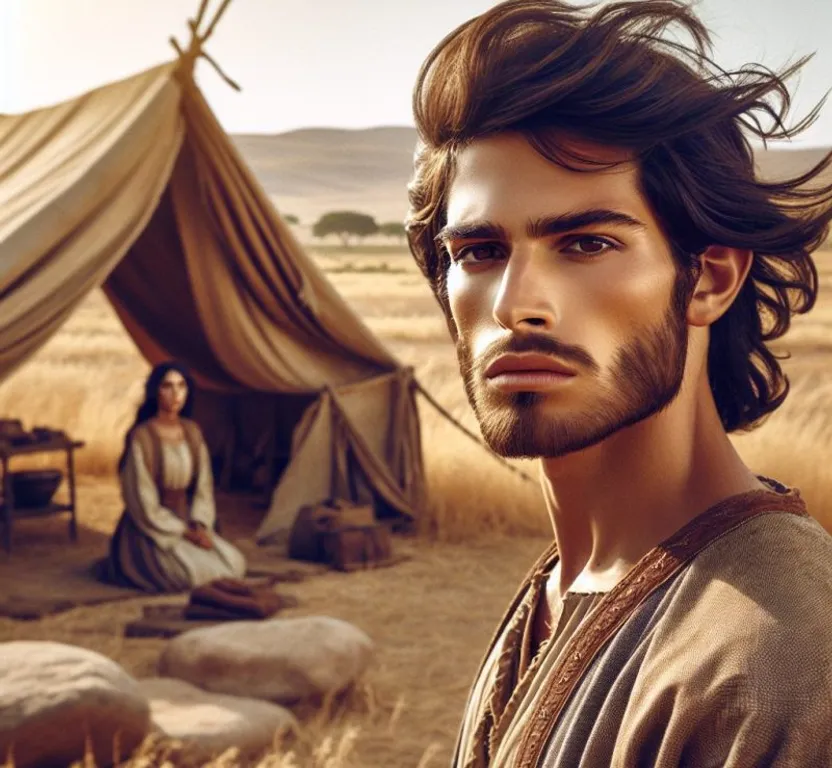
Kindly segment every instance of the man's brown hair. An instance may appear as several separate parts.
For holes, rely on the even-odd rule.
[[[560,145],[557,138],[572,135],[603,145],[628,149],[637,162],[641,188],[669,241],[682,280],[693,286],[700,254],[712,244],[753,251],[751,271],[732,306],[711,328],[708,366],[710,385],[726,431],[750,428],[783,403],[790,385],[768,343],[788,331],[792,314],[809,311],[817,298],[818,274],[810,254],[827,239],[832,212],[832,183],[820,181],[823,173],[832,166],[832,151],[810,171],[786,180],[764,181],[756,177],[750,135],[765,140],[792,137],[814,122],[823,102],[793,128],[784,125],[791,98],[785,83],[810,57],[802,58],[779,75],[757,64],[729,73],[712,61],[709,32],[686,5],[676,0],[642,0],[578,7],[554,0],[509,0],[460,26],[439,43],[422,66],[414,94],[414,114],[420,138],[409,194],[408,239],[414,256],[451,323],[445,279],[450,259],[435,238],[445,223],[447,195],[458,151],[473,140],[508,131],[522,133],[537,151],[554,162],[576,170],[587,170],[587,161]],[[689,34],[691,46],[665,35],[674,26]]]

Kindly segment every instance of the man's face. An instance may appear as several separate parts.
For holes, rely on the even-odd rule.
[[[446,228],[440,236],[452,258],[447,277],[449,305],[458,336],[457,350],[467,394],[489,445],[502,456],[554,458],[592,446],[623,428],[647,418],[668,405],[678,393],[683,378],[687,349],[687,326],[670,248],[638,187],[637,169],[630,163],[586,173],[565,169],[540,156],[521,136],[507,134],[477,141],[460,151],[456,173],[449,191]],[[610,150],[572,142],[572,146],[606,160],[625,159]]]

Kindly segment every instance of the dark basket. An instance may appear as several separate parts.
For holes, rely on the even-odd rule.
[[[63,475],[60,470],[50,469],[43,470],[25,470],[11,473],[12,486],[14,497],[14,506],[21,508],[37,508],[49,505],[61,482]]]

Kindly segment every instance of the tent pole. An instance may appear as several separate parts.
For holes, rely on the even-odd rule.
[[[196,16],[193,21],[193,25],[192,27],[194,34],[198,34],[199,27],[201,26],[209,0],[201,0],[199,8]]]
[[[214,17],[210,24],[201,38],[201,42],[203,43],[210,37],[219,21],[230,4],[231,0],[223,0]]]
[[[490,450],[483,440],[463,425],[456,419],[439,403],[433,397],[418,381],[414,379],[414,383],[417,389],[437,411],[470,438],[480,445],[498,461],[511,471],[519,475],[525,480],[536,484],[539,482],[526,473],[514,466],[503,458]]]

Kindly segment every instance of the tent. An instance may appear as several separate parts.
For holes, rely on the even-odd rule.
[[[225,1],[205,32],[200,34],[206,2],[191,23],[192,43],[172,61],[53,107],[0,118],[0,379],[5,378],[42,346],[92,290],[101,286],[142,354],[152,364],[173,357],[189,363],[197,384],[197,412],[222,482],[228,486],[238,466],[265,465],[267,477],[284,457],[283,473],[270,479],[271,499],[256,538],[265,543],[288,531],[300,506],[332,495],[374,502],[381,513],[412,522],[423,505],[424,483],[419,423],[412,370],[400,363],[358,318],[300,246],[221,127],[195,83],[192,68],[201,56],[213,63],[202,47],[229,2]]]

